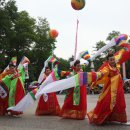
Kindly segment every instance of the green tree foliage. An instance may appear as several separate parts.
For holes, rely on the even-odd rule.
[[[70,66],[69,61],[62,58],[57,58],[59,62],[59,66],[58,64],[59,68],[59,69],[67,71],[70,70]]]
[[[94,66],[95,68],[93,69],[97,70],[98,70],[98,69],[102,64],[105,59],[104,57],[106,56],[106,52],[103,52],[101,55],[96,58],[94,62]],[[97,42],[95,47],[92,47],[95,49],[93,50],[96,54],[96,50],[97,51],[102,48],[102,47],[106,45],[104,41],[100,41],[98,42]],[[90,67],[91,67],[91,66],[90,65]]]
[[[45,19],[41,18],[39,18],[36,26],[35,32],[36,36],[35,34],[35,40],[33,44],[32,50],[31,50],[33,53],[33,55],[31,59],[34,60],[35,64],[34,65],[37,71],[38,75],[35,76],[38,76],[40,72],[44,65],[44,61],[51,55],[53,50],[55,47],[55,39],[50,38],[48,33],[49,33],[50,28],[49,25],[48,21],[47,21],[45,17]]]
[[[15,55],[19,56],[21,52],[28,49],[32,41],[32,37],[34,30],[33,26],[35,25],[34,19],[30,18],[26,11],[20,12],[19,11],[18,13],[17,8],[15,4],[15,1],[10,1],[6,3],[2,11],[1,10],[2,15],[0,15],[1,18],[0,23],[0,42],[1,50],[2,54],[6,54],[7,55],[9,59],[13,56]]]
[[[113,32],[109,33],[106,39],[107,40],[109,41],[116,36],[117,36],[121,33],[118,31],[111,31]]]

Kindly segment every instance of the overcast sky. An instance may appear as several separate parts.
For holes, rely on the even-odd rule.
[[[105,41],[108,34],[114,30],[123,33],[130,35],[130,0],[86,0],[86,4],[84,8],[82,10],[78,11],[74,10],[71,6],[71,0],[16,0],[17,2],[16,3],[18,7],[19,11],[25,10],[28,12],[30,16],[36,18],[38,17],[47,18],[48,21],[52,29],[56,29],[59,33],[58,37],[57,38],[56,47],[57,47],[54,52],[57,56],[62,58],[67,59],[73,55],[74,53],[75,43],[76,27],[76,23],[77,19],[79,20],[78,41],[78,45],[77,54],[82,51],[88,49],[91,54],[92,52],[92,48],[96,43],[97,42],[101,40]]]

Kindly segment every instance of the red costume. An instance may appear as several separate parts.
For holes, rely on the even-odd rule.
[[[44,98],[43,96],[40,97],[37,108],[36,107],[36,111],[35,114],[39,116],[42,115],[59,115],[60,111],[60,106],[57,99],[56,94],[55,92],[51,93],[46,94],[48,95],[48,99],[45,103]],[[46,79],[46,75],[43,81],[43,83],[45,79]]]
[[[106,62],[100,67],[99,71],[101,71],[104,75],[101,79],[94,83],[93,82],[93,86],[96,84],[104,84],[103,90],[98,99],[96,107],[91,111],[87,114],[89,119],[89,122],[92,123],[100,125],[107,121],[115,121],[125,123],[127,122],[126,107],[125,99],[124,95],[123,84],[121,75],[119,71],[120,67],[120,64],[130,59],[130,44],[125,43],[120,46],[124,47],[124,48],[120,50],[114,55],[116,62],[117,62],[116,67],[111,67],[108,62]]]
[[[87,108],[86,92],[86,86],[84,85],[85,86],[80,86],[80,101],[78,105],[74,105],[73,100],[74,88],[69,89],[68,92],[67,96],[62,107],[60,116],[63,116],[61,117],[65,118],[79,119],[80,120],[85,119]]]

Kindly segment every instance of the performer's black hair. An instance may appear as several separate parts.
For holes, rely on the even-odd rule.
[[[75,67],[77,64],[80,64],[80,60],[76,60],[74,64]]]

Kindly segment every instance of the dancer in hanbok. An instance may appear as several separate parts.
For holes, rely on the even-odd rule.
[[[17,115],[22,114],[22,112],[18,112],[10,110],[11,111],[6,111],[6,110],[8,106],[9,107],[12,107],[19,103],[19,102],[25,95],[24,82],[25,84],[25,69],[27,65],[30,62],[25,60],[27,58],[23,58],[23,59],[19,67],[17,68],[18,67],[11,62],[9,65],[9,69],[10,73],[3,78],[2,78],[0,82],[1,88],[3,88],[3,93],[5,89],[6,95],[3,99],[3,100],[7,99],[6,102],[6,103],[3,114],[4,116],[5,112],[9,113],[8,114],[10,113],[12,115]]]
[[[122,78],[120,72],[120,64],[115,62],[115,56],[112,54],[108,54],[107,58],[107,62],[105,62],[103,66],[100,68],[100,72],[104,73],[103,74],[102,78],[98,80],[98,81],[93,84],[93,86],[100,83],[100,84],[104,84],[104,86],[102,92],[99,97],[97,103],[96,107],[94,109],[87,113],[89,120],[89,122],[93,124],[100,125],[106,122],[111,122],[115,121],[117,122],[126,123],[127,122],[126,107],[125,99],[124,95],[123,84]],[[123,58],[122,56],[121,59]]]
[[[36,114],[37,116],[46,115],[59,115],[60,111],[60,106],[58,102],[57,97],[55,92],[51,93],[46,94],[48,95],[42,95],[39,100],[38,105],[36,109],[35,115]],[[51,72],[50,68],[48,67],[45,68],[45,73],[43,74],[43,78],[42,82],[44,82],[47,77],[48,77]]]
[[[68,91],[66,97],[66,98],[62,107],[60,116],[64,118],[77,119],[81,120],[84,119],[85,119],[87,108],[86,92],[86,85],[82,85],[84,86],[77,86],[74,88],[72,88],[68,89]],[[72,76],[79,73],[79,72],[83,72],[82,71],[80,64],[80,61],[78,60],[76,60],[74,64],[74,70],[71,74],[71,76]]]

